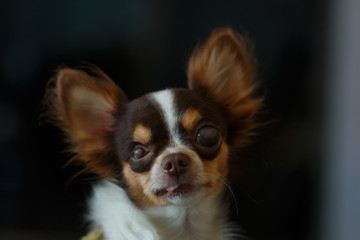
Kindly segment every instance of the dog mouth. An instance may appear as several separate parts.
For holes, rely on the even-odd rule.
[[[171,198],[179,196],[185,196],[197,191],[201,188],[201,185],[190,184],[186,184],[176,183],[160,189],[155,191],[155,195],[161,197]]]

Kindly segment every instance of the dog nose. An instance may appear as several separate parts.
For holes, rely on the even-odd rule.
[[[161,166],[163,171],[168,174],[172,176],[179,176],[185,173],[188,168],[189,168],[190,164],[190,159],[187,154],[181,153],[177,153],[175,154],[171,154],[166,156],[162,161]]]

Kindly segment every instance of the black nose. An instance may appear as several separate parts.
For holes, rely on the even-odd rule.
[[[163,171],[168,174],[172,176],[179,176],[185,173],[188,168],[189,168],[190,164],[190,159],[187,154],[181,153],[177,153],[175,154],[171,154],[166,156],[162,161],[161,166]]]

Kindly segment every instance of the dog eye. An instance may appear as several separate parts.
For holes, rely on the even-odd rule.
[[[216,145],[217,145],[220,140],[220,134],[218,130],[214,127],[210,126],[205,126],[207,127],[203,127],[198,131],[197,138],[197,143],[205,147],[212,147]]]
[[[150,152],[146,150],[142,147],[136,147],[133,152],[133,158],[137,160],[139,160],[146,156],[146,155]]]

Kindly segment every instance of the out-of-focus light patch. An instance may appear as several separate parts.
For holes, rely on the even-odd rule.
[[[0,102],[0,127],[1,125],[0,132],[0,143],[8,143],[15,139],[18,135],[20,130],[20,114],[19,109],[15,106],[9,103],[4,102]]]
[[[40,48],[37,42],[33,39],[28,38],[24,38],[8,43],[8,46],[4,47],[4,51],[3,55],[1,59],[1,70],[3,74],[3,78],[2,81],[6,84],[10,86],[23,86],[29,84],[35,75],[38,69],[40,62],[41,57],[41,53]]]

